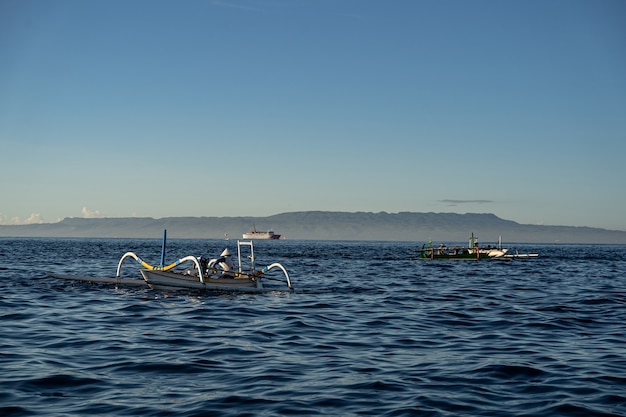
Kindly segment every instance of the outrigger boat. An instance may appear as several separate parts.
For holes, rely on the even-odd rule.
[[[414,259],[421,259],[432,260],[439,259],[462,260],[500,259],[509,259],[515,257],[534,257],[538,254],[521,254],[509,255],[507,248],[502,248],[501,237],[496,247],[489,246],[483,247],[479,247],[478,240],[472,233],[469,239],[468,246],[464,247],[456,246],[450,247],[443,244],[434,248],[430,240],[427,247],[424,243],[421,249],[414,251],[419,253],[419,257]]]
[[[230,253],[227,248],[219,258],[208,260],[202,257],[186,256],[168,265],[164,265],[165,244],[166,236],[164,231],[162,255],[160,266],[154,266],[147,263],[133,252],[126,252],[119,261],[115,277],[85,277],[48,273],[49,276],[56,278],[99,283],[106,283],[120,285],[147,285],[151,288],[163,290],[180,289],[203,290],[225,292],[255,292],[274,291],[276,288],[265,288],[262,282],[262,278],[285,282],[290,291],[294,291],[289,276],[284,267],[279,263],[273,263],[263,268],[257,270],[255,266],[254,247],[252,241],[237,241],[237,251],[238,265],[236,269],[230,258]],[[129,279],[121,277],[121,270],[123,263],[128,259],[133,259],[143,267],[140,272],[143,279]],[[274,268],[280,269],[284,273],[285,281],[269,277],[263,275]],[[191,267],[183,270],[175,268],[189,263]],[[248,248],[248,256],[242,256],[243,248]]]
[[[252,241],[237,241],[238,253],[238,267],[235,271],[228,267],[222,269],[229,261],[225,258],[230,255],[223,253],[221,257],[207,261],[206,259],[189,256],[178,261],[174,267],[185,262],[192,262],[193,268],[177,271],[170,267],[160,268],[149,268],[141,269],[140,272],[147,284],[154,289],[185,289],[223,291],[263,292],[265,288],[262,283],[262,275],[274,268],[280,269],[285,275],[287,287],[293,290],[289,276],[285,268],[279,263],[273,263],[259,270],[255,269],[254,247]],[[250,252],[246,267],[242,258],[242,247],[248,247]],[[133,253],[129,252],[124,256],[133,257]],[[120,266],[124,259],[123,257],[120,261]],[[274,278],[265,277],[269,280]]]

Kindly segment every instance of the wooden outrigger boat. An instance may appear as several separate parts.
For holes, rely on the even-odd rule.
[[[273,263],[263,268],[257,270],[255,266],[254,247],[252,241],[237,241],[237,268],[231,258],[230,252],[226,249],[219,258],[208,260],[202,257],[188,256],[168,265],[164,265],[166,233],[164,232],[162,253],[160,266],[153,266],[147,263],[133,252],[126,252],[119,261],[115,277],[95,277],[77,276],[48,273],[48,276],[61,279],[98,283],[103,283],[119,285],[147,285],[151,288],[163,290],[180,289],[201,290],[227,292],[254,292],[275,291],[277,288],[265,288],[262,282],[263,279],[285,282],[289,290],[293,290],[290,278],[285,268],[279,263]],[[123,263],[128,259],[133,259],[142,266],[140,272],[143,279],[130,279],[121,277],[121,270]],[[274,268],[281,269],[286,279],[282,280],[263,276],[269,271]],[[183,270],[176,268],[188,263],[192,266]],[[243,248],[247,248],[247,254],[243,254]]]
[[[149,268],[139,270],[146,283],[153,289],[185,289],[234,292],[262,292],[266,290],[262,282],[263,275],[271,269],[278,268],[284,273],[286,285],[289,289],[293,290],[289,276],[285,268],[279,263],[273,263],[259,270],[255,269],[254,247],[252,241],[237,241],[237,249],[238,267],[234,270],[229,267],[223,268],[228,262],[224,251],[221,257],[207,261],[203,258],[188,257],[181,259],[181,263],[189,261],[194,267],[180,271],[171,269]],[[242,247],[248,247],[250,253],[245,258],[248,265],[242,256]]]
[[[427,245],[423,244],[421,249],[413,251],[419,253],[419,257],[411,259],[436,260],[473,260],[496,259],[506,259],[528,257],[537,257],[538,254],[509,254],[509,249],[502,248],[501,237],[496,247],[488,246],[480,248],[477,239],[472,232],[467,248],[458,246],[450,247],[443,244],[437,247],[433,247],[431,240]]]

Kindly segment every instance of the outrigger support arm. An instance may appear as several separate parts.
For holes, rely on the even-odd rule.
[[[118,264],[116,275],[116,277],[120,277],[121,267],[123,263],[126,258],[132,258],[140,264],[147,269],[153,269],[155,268],[148,264],[139,257],[133,252],[128,252],[123,255]]]
[[[282,270],[286,278],[288,287],[291,291],[293,288],[291,284],[290,278],[285,268],[279,263],[274,263],[268,266],[267,266],[259,271],[259,274],[263,274],[271,269],[276,267]]]
[[[156,267],[149,264],[143,260],[133,252],[128,252],[123,255],[118,264],[116,275],[116,277],[120,277],[121,267],[126,258],[132,258],[144,268],[150,270],[156,270],[167,271],[185,262],[189,261],[194,263],[198,271],[199,276],[202,283],[204,283],[204,279],[202,269],[196,257],[192,256],[188,256],[180,259],[173,263],[169,265],[161,267],[157,266]]]
[[[193,262],[198,272],[198,274],[200,282],[204,284],[204,276],[203,271],[197,257],[193,256],[188,256],[183,258],[182,258],[177,261],[175,266],[181,264],[185,262]]]

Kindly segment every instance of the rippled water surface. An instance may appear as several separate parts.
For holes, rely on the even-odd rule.
[[[626,416],[626,246],[520,246],[520,252],[540,252],[540,258],[508,261],[410,261],[417,243],[280,241],[256,243],[257,266],[279,261],[286,267],[297,290],[293,293],[281,290],[263,294],[213,294],[156,291],[142,287],[127,288],[46,278],[46,271],[72,275],[113,276],[122,253],[132,250],[153,264],[160,262],[161,240],[67,239],[4,239],[0,239],[0,416],[41,415],[84,416],[90,415],[195,416],[209,415],[264,416],[276,415],[469,416]],[[227,245],[236,250],[236,242],[189,240],[168,241],[167,261],[190,255],[216,256]],[[127,262],[122,270],[126,276],[139,275],[136,263]]]

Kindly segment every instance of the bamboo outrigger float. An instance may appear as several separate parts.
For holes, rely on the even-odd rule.
[[[237,268],[233,263],[230,252],[226,249],[219,258],[208,260],[202,257],[186,256],[168,265],[164,265],[165,255],[166,232],[164,232],[161,261],[160,266],[153,266],[145,261],[133,252],[126,252],[119,260],[115,277],[84,277],[49,273],[48,275],[55,278],[98,283],[106,283],[120,285],[147,285],[151,288],[164,290],[184,289],[228,292],[232,291],[241,292],[254,292],[275,291],[275,288],[265,288],[261,279],[273,280],[285,282],[290,291],[294,291],[290,278],[285,268],[279,263],[273,263],[263,268],[257,270],[255,266],[254,247],[252,241],[237,241]],[[140,273],[143,279],[129,279],[121,277],[121,270],[124,262],[131,258],[141,265]],[[269,277],[263,277],[267,272],[275,268],[281,270],[285,277],[284,281]],[[189,268],[182,270],[175,268],[185,264],[191,264]],[[243,252],[247,249],[247,257]]]

